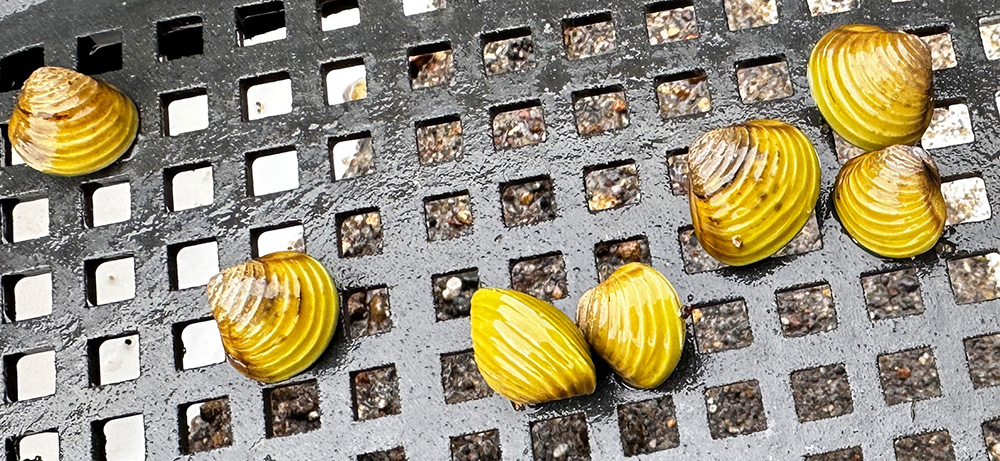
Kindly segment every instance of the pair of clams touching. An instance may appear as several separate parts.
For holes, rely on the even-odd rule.
[[[933,107],[930,51],[917,36],[866,25],[847,25],[830,31],[815,45],[808,66],[808,80],[814,100],[829,125],[840,137],[869,152],[848,161],[836,177],[833,200],[837,216],[848,233],[866,249],[888,258],[908,258],[928,251],[941,236],[946,218],[937,165],[917,144],[930,122]],[[592,349],[632,386],[654,389],[668,377],[680,359],[685,333],[680,300],[670,282],[654,268],[631,262],[580,298],[575,322],[548,302],[512,290],[481,288],[473,295],[471,311],[472,337],[476,363],[490,388],[517,404],[536,403],[590,393],[596,386]],[[820,188],[820,166],[814,146],[801,130],[777,120],[756,120],[706,132],[693,141],[688,154],[689,200],[694,231],[704,250],[723,263],[739,266],[761,261],[782,248],[801,230],[815,208]],[[339,314],[339,299],[333,279],[319,261],[301,253],[282,251],[225,270],[208,282],[208,296],[230,363],[244,375],[261,382],[281,382],[307,369],[320,357],[333,338]],[[9,125],[11,145],[29,166],[46,173],[68,176],[89,174],[110,165],[133,146],[138,127],[138,112],[130,99],[112,86],[67,69],[44,67],[34,72],[23,87]]]

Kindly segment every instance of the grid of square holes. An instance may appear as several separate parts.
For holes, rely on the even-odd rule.
[[[143,113],[140,142],[130,157],[89,178],[47,178],[25,168],[5,137],[0,171],[3,405],[0,422],[9,456],[74,459],[167,458],[204,450],[199,460],[271,455],[301,460],[333,452],[333,459],[548,459],[556,455],[606,460],[653,452],[665,459],[708,459],[735,452],[752,459],[831,459],[863,452],[865,459],[908,459],[933,451],[939,459],[987,459],[987,449],[999,452],[1000,346],[996,285],[969,287],[998,273],[996,208],[1000,190],[997,89],[997,71],[991,61],[1000,57],[1000,2],[788,1],[545,2],[544,6],[511,0],[432,2],[415,6],[393,0],[294,2],[173,2],[170,6],[52,0],[6,18],[0,32],[0,112],[10,113],[17,86],[42,63],[74,67],[107,80],[133,97]],[[926,38],[935,53],[937,108],[933,129],[925,140],[945,176],[951,229],[937,253],[897,264],[873,258],[844,237],[823,198],[806,230],[776,258],[748,269],[725,268],[706,258],[690,231],[683,171],[685,149],[697,132],[748,117],[781,117],[801,127],[818,147],[827,191],[840,163],[855,153],[829,133],[809,99],[805,76],[809,41],[837,24],[877,17]],[[568,314],[584,290],[627,261],[647,261],[667,274],[692,309],[689,345],[677,374],[655,392],[627,389],[602,367],[597,395],[517,411],[482,385],[469,352],[468,302],[478,283],[514,287],[550,299]],[[273,251],[306,248],[329,266],[343,290],[343,322],[333,347],[312,370],[290,382],[262,388],[225,367],[200,287],[213,270]],[[80,19],[56,28],[36,25],[69,14]]]

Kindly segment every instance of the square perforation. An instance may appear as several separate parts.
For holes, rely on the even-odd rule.
[[[299,222],[295,221],[286,223],[250,229],[251,245],[251,255],[255,258],[282,251],[289,251],[306,252],[305,233],[303,225]]]
[[[710,111],[712,106],[708,78],[704,70],[701,69],[663,76],[655,78],[657,100],[661,117],[666,118],[673,118],[699,114]]]
[[[422,165],[438,164],[455,160],[461,157],[464,151],[464,142],[462,125],[460,117],[456,114],[437,118],[416,122],[415,127],[416,138],[419,160]]]
[[[805,457],[805,461],[863,461],[863,453],[861,447],[851,447],[818,454],[808,455]]]
[[[480,285],[478,269],[472,268],[455,271],[443,274],[437,274],[432,277],[433,296],[436,318],[438,322],[468,316],[471,308],[471,298]]]
[[[355,339],[387,332],[391,330],[393,326],[389,293],[388,287],[383,286],[348,290],[344,296],[346,308],[345,317],[347,332],[350,338]]]
[[[530,427],[532,451],[535,461],[563,459],[583,461],[591,459],[591,453],[586,415],[581,412],[564,416],[531,422]]]
[[[776,292],[777,309],[784,336],[789,337],[799,337],[821,332],[831,331],[837,327],[838,323],[831,287],[826,282],[816,285]]]
[[[603,281],[619,268],[629,263],[637,262],[648,265],[652,264],[648,240],[645,236],[641,235],[625,239],[602,242],[595,245],[594,254],[597,267],[599,280]]]
[[[978,389],[1000,385],[1000,333],[994,333],[965,339],[964,344],[971,380],[974,388]]]
[[[680,446],[680,437],[676,419],[674,403],[671,395],[658,398],[623,404],[617,407],[618,424],[621,438],[622,449],[625,456],[629,457],[644,454],[648,454]]]
[[[189,56],[201,55],[204,51],[203,28],[203,19],[199,16],[186,16],[159,21],[156,26],[157,34],[157,48],[158,56],[161,61],[167,61]]]
[[[942,148],[971,143],[975,140],[969,107],[964,100],[950,100],[936,102],[930,124],[921,139],[922,147],[929,150]]]
[[[957,304],[967,304],[983,302],[1000,298],[1000,254],[994,251],[987,253],[958,259],[948,260],[947,265],[949,278],[954,297]]]
[[[94,437],[95,460],[104,461],[129,461],[146,459],[146,442],[144,416],[140,414],[126,415],[99,421],[92,422],[93,439]]]
[[[164,169],[164,194],[168,210],[175,212],[207,206],[214,202],[214,188],[213,171],[211,163],[204,162],[187,165],[183,165]]]
[[[3,294],[4,320],[9,321],[19,322],[51,315],[53,304],[53,278],[50,269],[38,269],[0,277],[0,286]]]
[[[563,30],[563,41],[566,49],[566,53],[569,60],[576,60],[606,54],[614,51],[617,47],[617,38],[614,23],[610,12],[604,12],[585,16],[568,18],[562,20]]]
[[[316,430],[321,427],[321,420],[319,386],[316,380],[284,385],[264,390],[264,400],[266,431],[268,437],[281,437],[304,433]]]
[[[511,227],[535,224],[555,219],[557,215],[557,209],[553,184],[551,178],[547,176],[538,176],[505,183],[500,185],[502,211],[505,225]]]
[[[132,332],[117,336],[94,339],[88,341],[87,347],[90,360],[90,372],[91,384],[95,386],[104,386],[137,379],[140,375],[140,346],[138,333]]]
[[[340,257],[351,257],[377,255],[382,253],[383,239],[383,227],[381,215],[377,207],[344,213],[340,213],[336,217],[340,253]]]
[[[136,290],[135,267],[135,261],[133,255],[121,255],[89,260],[84,262],[84,270],[86,278],[88,305],[97,306],[130,300],[135,297]]]
[[[174,341],[175,361],[177,370],[188,370],[223,363],[226,359],[218,324],[214,318],[209,317],[175,324],[172,326]]]
[[[606,131],[623,129],[629,125],[629,116],[628,105],[623,85],[615,85],[608,87],[584,90],[575,92],[572,95],[577,130],[580,135],[593,135]]]
[[[902,437],[894,442],[896,461],[952,461],[956,459],[950,434],[946,429],[938,431]]]
[[[408,52],[408,71],[412,89],[417,89],[450,85],[454,77],[453,52],[450,42],[445,41],[436,43],[426,44],[411,48]]]
[[[451,461],[501,461],[502,455],[499,437],[499,430],[494,429],[486,431],[450,437]]]
[[[992,217],[992,208],[989,201],[984,178],[977,176],[950,179],[942,182],[941,188],[947,209],[946,225],[951,226],[959,224],[985,221]]]
[[[594,212],[621,207],[639,202],[641,196],[639,179],[636,162],[631,159],[610,164],[587,167],[584,171],[584,182],[588,207],[590,211]]]
[[[693,327],[698,348],[702,353],[712,353],[743,348],[752,344],[753,338],[745,302],[741,299],[725,302],[699,306],[692,310]]]
[[[468,190],[439,196],[424,198],[425,223],[427,230],[427,241],[449,240],[471,234],[473,230],[473,217],[470,196]]]
[[[329,138],[328,143],[334,181],[370,175],[375,172],[375,165],[374,161],[375,153],[371,132],[364,131],[346,135]]]
[[[776,0],[726,0],[724,1],[729,29],[733,31],[744,29],[760,27],[778,23],[778,14]]]
[[[566,297],[568,293],[566,269],[562,253],[557,252],[510,261],[511,286],[514,290],[529,294],[543,300],[550,301]]]
[[[84,197],[85,223],[87,227],[92,228],[125,222],[131,219],[131,187],[128,178],[119,178],[105,181],[83,184],[81,187]]]
[[[281,0],[235,7],[237,44],[244,47],[279,40],[286,38],[285,13],[284,4]]]
[[[299,171],[298,154],[295,146],[286,146],[246,153],[246,177],[249,196],[261,196],[293,190],[299,188]]]
[[[934,355],[930,347],[923,347],[878,356],[878,367],[885,403],[890,406],[898,404],[923,400],[940,397],[942,392]]]
[[[163,136],[175,136],[185,133],[203,130],[209,127],[208,95],[206,88],[193,88],[166,93],[160,95],[160,105],[162,112],[161,118]]]
[[[326,95],[328,105],[336,105],[367,98],[367,69],[363,57],[355,57],[335,61],[322,65],[321,70],[323,75]]]
[[[403,447],[396,447],[388,450],[379,451],[358,455],[356,458],[357,461],[408,461]]]
[[[920,288],[920,281],[914,268],[907,269],[877,274],[862,276],[861,281],[869,317],[873,321],[923,314],[924,306]]]
[[[483,53],[484,68],[487,75],[498,75],[510,72],[516,72],[535,66],[534,43],[530,28],[526,27],[517,28],[498,31],[483,34],[481,38]]]
[[[77,70],[82,73],[90,75],[99,74],[122,69],[123,59],[122,60],[123,48],[122,33],[120,29],[100,32],[85,36],[77,37]]]
[[[29,76],[37,69],[45,65],[44,58],[44,49],[41,45],[19,50],[0,58],[0,92],[15,90],[20,89]]]
[[[180,448],[181,453],[188,454],[198,453],[231,446],[233,442],[232,421],[231,409],[228,396],[214,399],[186,404],[179,406]]]
[[[646,5],[645,21],[650,45],[657,45],[670,42],[696,39],[699,35],[693,0],[673,0]]]
[[[3,224],[3,239],[9,243],[14,243],[43,238],[49,235],[50,214],[49,205],[49,200],[44,194],[34,193],[6,199],[0,199],[0,214]]]
[[[57,387],[57,374],[55,362],[55,350],[39,350],[13,354],[3,357],[4,375],[6,383],[6,391],[9,401],[22,401],[36,399],[54,395]]]
[[[807,422],[837,417],[853,412],[853,401],[847,372],[843,363],[838,363],[793,372],[790,376],[791,388],[797,416],[800,422]]]
[[[60,437],[57,429],[53,428],[48,430],[28,433],[9,440],[9,452],[13,455],[15,460],[46,461],[58,461],[60,454]]]
[[[447,404],[455,404],[484,398],[493,395],[493,391],[487,384],[480,373],[476,364],[472,349],[463,351],[441,355],[441,371],[444,399]]]
[[[182,290],[206,285],[211,277],[220,272],[218,253],[219,248],[218,242],[213,238],[174,244],[167,247],[171,288],[175,290]]]
[[[748,104],[758,102],[786,98],[792,96],[794,92],[790,76],[788,63],[785,55],[777,55],[736,62],[736,73],[740,95],[743,102]]]
[[[527,146],[544,142],[547,138],[546,125],[541,104],[537,99],[491,108],[493,142],[496,149],[512,149]]]
[[[351,386],[355,420],[360,421],[378,418],[391,415],[395,415],[401,413],[399,389],[399,380],[395,365],[390,364],[385,366],[351,373]]]
[[[317,0],[317,10],[320,18],[321,30],[328,31],[350,27],[360,24],[361,18],[359,4],[358,0]]]
[[[251,121],[279,115],[287,114],[292,112],[292,84],[288,72],[281,71],[240,80],[241,102],[242,117],[244,121]]]
[[[721,439],[754,433],[767,429],[767,422],[762,400],[758,380],[749,380],[722,386],[707,388],[704,393],[710,432],[713,439]]]

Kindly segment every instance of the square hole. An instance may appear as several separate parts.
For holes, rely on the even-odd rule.
[[[990,460],[1000,459],[1000,418],[996,418],[982,423],[982,431],[988,455]]]
[[[805,457],[805,461],[863,461],[863,453],[860,446],[856,446],[818,454],[808,455]]]
[[[401,413],[399,389],[399,380],[395,365],[391,365],[350,373],[355,422],[387,416]]]
[[[7,242],[14,243],[42,238],[49,235],[50,214],[48,198],[37,194],[0,200],[0,208],[4,224],[3,234]]]
[[[563,27],[563,39],[568,59],[575,60],[609,53],[617,49],[617,37],[612,17],[609,11],[586,16],[564,19],[562,23]]]
[[[474,293],[480,286],[480,282],[478,269],[472,268],[432,276],[433,295],[436,317],[436,321],[442,321],[469,316],[471,305],[471,299]]]
[[[929,150],[970,143],[975,140],[968,106],[963,102],[942,102],[935,106],[930,124],[921,139],[922,147]]]
[[[44,60],[44,48],[40,46],[36,46],[14,52],[0,59],[0,92],[15,90],[20,89],[23,84],[34,71],[45,65]]]
[[[591,460],[591,453],[586,415],[581,412],[565,416],[531,422],[530,428],[532,452],[535,460],[551,460],[555,459],[580,460]]]
[[[600,133],[605,131],[623,129],[629,125],[629,117],[627,100],[622,85],[581,91],[572,93],[575,117],[577,124],[577,130],[580,135],[591,135]]]
[[[686,173],[688,160],[688,148],[682,149],[674,149],[667,152],[667,160],[669,176],[671,187],[671,193],[676,196],[686,196],[688,193],[688,178]]]
[[[728,24],[729,29],[733,31],[764,26],[778,23],[778,14],[776,0],[724,0]]]
[[[269,438],[287,436],[309,432],[321,428],[321,420],[319,387],[316,379],[305,382],[285,385],[265,390],[266,433]]]
[[[159,95],[162,113],[162,131],[165,136],[175,136],[185,133],[203,130],[209,127],[208,96],[206,88],[196,88],[167,93]]]
[[[498,430],[495,429],[486,431],[450,437],[451,461],[501,461],[502,457]]]
[[[468,191],[457,192],[440,196],[424,198],[425,218],[428,241],[434,241],[447,240],[471,234],[473,230],[473,216],[471,208],[471,200]]]
[[[285,146],[246,154],[246,159],[248,190],[251,196],[260,196],[293,190],[299,188],[299,169],[297,152],[294,146]]]
[[[123,43],[121,30],[110,30],[77,38],[77,70],[83,74],[92,75],[123,69]]]
[[[484,398],[493,395],[493,390],[489,387],[480,373],[476,364],[473,351],[469,350],[441,355],[441,370],[444,399],[447,404],[455,404]]]
[[[93,385],[100,386],[114,384],[137,379],[140,375],[140,346],[138,333],[128,333],[121,336],[95,339],[88,341],[88,354],[91,360],[91,380]]]
[[[632,262],[639,262],[648,265],[652,264],[648,241],[645,236],[640,235],[626,239],[601,242],[595,245],[594,254],[598,272],[599,280],[603,282],[618,268]]]
[[[658,398],[630,403],[622,404],[617,407],[618,421],[623,452],[626,457],[652,453],[680,446],[680,437],[677,424],[674,404],[671,395]]]
[[[417,122],[415,126],[416,138],[420,164],[425,165],[442,163],[455,160],[462,156],[464,149],[464,142],[461,122],[458,115],[452,115],[429,120]]]
[[[370,132],[365,131],[343,136],[330,138],[328,142],[334,181],[369,175],[375,172],[373,140]]]
[[[405,16],[415,15],[438,10],[446,7],[446,0],[402,0],[403,6],[403,11]]]
[[[516,72],[535,66],[534,43],[530,28],[524,27],[482,34],[482,40],[484,68],[487,75],[498,75],[510,72]]]
[[[1000,16],[979,18],[979,31],[986,56],[988,60],[995,60],[1000,59]]]
[[[586,197],[589,210],[593,212],[616,208],[639,202],[641,196],[639,178],[636,164],[634,160],[627,160],[605,165],[587,167],[584,171],[584,181],[586,192]]]
[[[996,386],[1000,385],[1000,333],[996,333],[964,339],[964,345],[970,373],[970,378],[975,389]]]
[[[214,185],[212,165],[208,163],[199,163],[168,168],[164,170],[166,206],[169,210],[174,212],[197,208],[210,205],[214,202]]]
[[[957,304],[971,304],[1000,298],[1000,253],[995,252],[947,261],[948,272],[951,286]]]
[[[930,50],[932,58],[932,70],[939,70],[956,67],[957,61],[948,25],[933,27],[913,32],[918,35]]]
[[[842,416],[853,412],[853,402],[849,380],[844,364],[840,363],[796,371],[790,375],[791,387],[797,415],[800,422],[807,422]]]
[[[544,116],[540,101],[534,100],[491,108],[492,129],[494,146],[498,149],[512,149],[527,146],[544,142],[547,138]]]
[[[710,255],[702,248],[692,227],[688,226],[680,229],[678,238],[681,248],[681,255],[685,272],[689,274],[693,274],[717,270],[727,266]]]
[[[302,224],[297,221],[273,226],[251,229],[250,233],[251,237],[251,247],[252,257],[255,258],[278,252],[287,251],[306,252],[304,228]]]
[[[144,419],[142,414],[133,414],[94,422],[92,426],[96,459],[107,461],[137,461],[146,459],[146,444]]]
[[[242,97],[242,114],[244,122],[285,114],[292,112],[292,89],[291,80],[288,72],[278,72],[241,80],[240,85]]]
[[[55,353],[54,349],[15,354],[4,357],[5,378],[7,387],[7,396],[10,401],[25,401],[50,396],[56,394],[56,376]]]
[[[704,113],[710,111],[712,106],[707,74],[702,70],[696,70],[660,77],[655,80],[658,104],[661,117],[666,118],[673,118]]]
[[[554,188],[552,181],[548,176],[539,176],[501,184],[501,202],[504,220],[504,224],[508,227],[512,227],[535,224],[555,219],[557,211]]]
[[[847,12],[853,10],[856,6],[857,0],[808,0],[808,5],[811,16],[816,16]]]
[[[272,1],[268,2],[235,7],[237,44],[244,47],[285,39],[287,35],[287,31],[285,23],[285,12],[283,2],[279,1]]]
[[[562,253],[557,252],[510,261],[511,285],[513,289],[533,296],[549,302],[566,297],[568,293],[566,269]]]
[[[175,358],[178,370],[188,370],[218,364],[227,360],[218,325],[215,319],[211,317],[177,324],[173,326],[175,350]]]
[[[171,280],[171,289],[178,290],[205,286],[211,278],[220,272],[218,253],[218,242],[214,239],[206,239],[196,241],[174,244],[167,247],[169,263],[169,273]]]
[[[179,407],[180,427],[180,451],[185,454],[191,454],[231,446],[233,442],[232,423],[232,414],[228,397],[221,398],[186,404]]]
[[[436,43],[423,45],[411,48],[408,52],[408,70],[412,89],[425,88],[442,85],[446,86],[451,84],[454,76],[453,54],[450,42],[440,42]]]
[[[324,76],[325,91],[328,105],[337,105],[352,101],[364,99],[367,97],[367,72],[363,58],[358,57],[334,61],[323,65],[320,70]]]
[[[821,332],[831,331],[837,327],[838,323],[832,292],[828,283],[801,288],[776,292],[777,311],[779,315],[784,337],[799,337]]]
[[[358,0],[319,0],[317,5],[321,24],[321,30],[328,31],[350,27],[358,25],[361,21],[361,17]]]
[[[133,256],[128,255],[86,260],[84,265],[87,284],[88,303],[92,306],[97,306],[134,299],[136,293],[135,272],[135,262]]]
[[[14,457],[16,460],[43,461],[58,461],[60,453],[59,435],[57,428],[44,431],[36,432],[20,436],[13,441]]]
[[[52,314],[53,294],[52,274],[47,268],[18,274],[6,275],[0,278],[0,285],[2,289],[4,304],[5,318],[17,322],[48,316]]]
[[[861,282],[867,307],[869,318],[873,321],[921,314],[925,310],[920,289],[920,281],[914,268],[902,270],[865,276],[861,277]]]
[[[712,353],[743,348],[752,344],[753,337],[744,299],[732,301],[696,307],[692,312],[693,325],[696,342],[700,351],[706,353]]]
[[[941,387],[933,351],[928,347],[922,347],[878,356],[878,365],[885,403],[890,406],[902,403],[924,400],[941,396]]]
[[[384,286],[348,290],[345,296],[347,331],[350,338],[357,338],[375,335],[390,331],[393,325],[391,314],[391,308],[388,288]]]
[[[720,439],[759,432],[767,429],[767,422],[758,381],[750,380],[717,387],[707,388],[704,392],[710,432],[713,439]]]
[[[897,461],[943,461],[956,459],[950,434],[947,430],[938,431],[903,437],[895,440],[894,448]]]
[[[755,102],[780,99],[792,96],[794,92],[787,61],[784,54],[762,58],[737,62],[736,69],[739,91],[742,101],[747,104]]]
[[[959,224],[986,221],[992,217],[992,210],[987,193],[985,182],[981,177],[967,177],[959,179],[949,180],[942,183],[941,188],[947,208],[947,217],[946,224],[950,226]]]
[[[201,16],[185,16],[157,22],[157,44],[158,56],[160,61],[172,60],[184,57],[200,55],[204,53],[203,30],[203,22]]]
[[[379,451],[358,455],[356,459],[358,461],[407,461],[405,451],[403,447],[397,447],[389,450]]]
[[[672,0],[648,5],[646,9],[645,20],[650,45],[657,45],[670,42],[696,39],[699,35],[693,0]]]
[[[339,214],[336,219],[338,226],[338,239],[340,243],[340,257],[355,257],[381,254],[383,246],[383,228],[381,216],[379,210],[375,208],[360,210]]]
[[[87,227],[94,228],[129,221],[131,217],[131,188],[128,179],[122,179],[85,184],[81,186],[85,201],[85,223]]]

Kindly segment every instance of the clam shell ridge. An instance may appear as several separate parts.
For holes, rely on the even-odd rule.
[[[572,320],[552,305],[526,294],[510,290],[491,288],[481,288],[473,295],[470,312],[474,358],[485,381],[493,390],[517,404],[531,404],[593,393],[596,386],[595,370],[588,346],[582,334]]]
[[[808,78],[813,98],[829,125],[847,141],[868,151],[878,150],[894,144],[916,144],[929,125],[933,113],[932,90],[932,60],[930,50],[919,37],[904,32],[888,31],[869,25],[844,25],[829,32],[814,46],[808,66]]]
[[[138,129],[138,112],[132,101],[113,86],[68,69],[53,67],[42,67],[33,72],[23,86],[9,124],[9,136],[13,148],[29,166],[45,173],[63,176],[83,175],[103,169],[121,157],[133,145]]]
[[[305,370],[319,358],[332,340],[339,313],[339,302],[334,282],[324,267],[310,256],[296,252],[278,252],[226,269],[211,279],[207,287],[209,301],[214,316],[218,323],[224,347],[230,363],[241,373],[252,379],[267,383],[283,381]]]
[[[786,123],[773,120],[757,120],[706,132],[692,143],[688,154],[689,202],[694,230],[704,250],[723,263],[736,266],[747,265],[766,258],[786,245],[799,231],[810,217],[819,195],[820,173],[818,157],[812,143],[800,130]]]
[[[643,388],[653,388],[658,386],[673,372],[682,354],[685,334],[685,322],[681,316],[681,303],[675,289],[663,275],[651,267],[638,263],[630,263],[615,271],[609,278],[583,295],[578,303],[577,322],[586,338],[597,354],[601,357],[630,385]]]
[[[838,218],[849,234],[862,246],[880,255],[893,258],[905,258],[922,254],[934,246],[942,234],[946,219],[946,207],[941,189],[941,179],[935,162],[923,148],[908,146],[892,146],[886,149],[854,157],[842,167],[835,181],[834,203]]]

